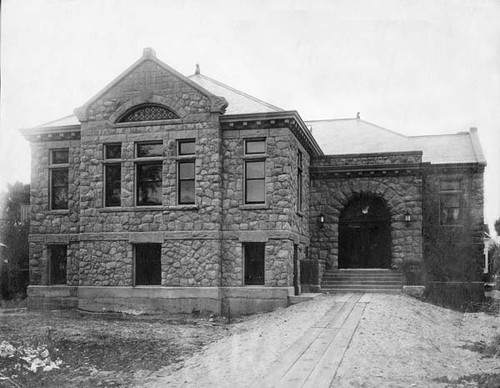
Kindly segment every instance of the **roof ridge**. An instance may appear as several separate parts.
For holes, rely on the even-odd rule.
[[[206,79],[217,84],[218,85],[231,91],[237,93],[254,101],[262,104],[265,105],[270,108],[275,109],[279,111],[284,111],[284,109],[271,104],[257,98],[239,90],[219,81],[200,73],[196,74],[196,73],[186,77],[190,79],[193,77],[198,76]]]
[[[307,120],[305,121],[306,123],[314,121],[316,122],[323,121],[358,121],[376,127],[380,129],[391,133],[407,139],[410,137],[408,136],[403,134],[386,128],[362,119],[354,118],[348,118],[344,119],[335,119],[315,120]]]
[[[311,122],[328,121],[340,121],[355,120],[359,120],[356,118],[334,118],[332,119],[318,119],[308,120],[304,120],[304,122]]]
[[[420,135],[416,135],[408,136],[408,138],[427,137],[437,137],[456,136],[470,136],[469,132],[456,132],[458,133],[440,134],[434,134]]]

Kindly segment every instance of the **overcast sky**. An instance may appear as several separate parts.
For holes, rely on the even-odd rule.
[[[354,117],[359,110],[364,120],[409,135],[461,132],[477,126],[488,163],[486,174],[486,219],[490,224],[500,216],[500,0],[373,0],[237,1],[191,0],[3,0],[1,14],[1,87],[0,190],[14,180],[29,181],[29,145],[18,133],[19,128],[31,127],[71,114],[141,56],[144,47],[154,47],[159,59],[186,75],[193,74],[196,63],[200,63],[202,73],[284,109],[297,110],[304,120]]]

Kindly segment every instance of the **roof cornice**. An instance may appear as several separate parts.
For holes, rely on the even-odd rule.
[[[81,126],[79,125],[68,125],[66,126],[43,127],[25,128],[19,130],[26,139],[31,142],[45,141],[68,140],[80,140]]]
[[[277,112],[254,113],[248,114],[226,115],[220,116],[221,128],[227,130],[236,129],[238,130],[288,127],[304,147],[312,156],[318,156],[323,155],[323,152],[310,132],[307,126],[299,115],[297,111],[281,111]]]

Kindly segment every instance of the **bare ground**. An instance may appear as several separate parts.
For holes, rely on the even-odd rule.
[[[0,387],[80,387],[135,387],[144,375],[148,375],[166,365],[180,362],[189,357],[209,343],[228,334],[223,325],[213,322],[207,317],[197,317],[181,315],[173,316],[135,316],[91,314],[74,311],[50,312],[41,313],[20,311],[12,313],[0,313]],[[43,371],[44,367],[53,365],[59,368]]]
[[[269,371],[270,364],[312,326],[330,307],[336,296],[324,295],[315,300],[265,314],[252,315],[229,324],[206,317],[180,316],[107,316],[83,314],[77,312],[0,314],[0,344],[4,341],[13,345],[17,352],[13,357],[1,357],[2,349],[0,345],[0,387],[179,387],[250,387]],[[439,307],[402,295],[373,295],[367,307],[336,375],[332,387],[500,387],[500,317],[483,313],[461,313]],[[62,360],[59,368],[44,372],[41,367],[35,372],[27,370],[34,357],[26,358],[26,348],[39,348],[37,355],[50,355],[45,360]]]

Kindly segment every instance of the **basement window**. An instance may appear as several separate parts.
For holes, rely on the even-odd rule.
[[[134,269],[135,277],[134,285],[161,285],[161,244],[137,244],[134,246],[135,254],[135,264]]]
[[[67,245],[52,245],[48,247],[49,257],[49,283],[52,285],[67,285]]]
[[[245,264],[244,273],[244,285],[265,285],[265,280],[264,276],[265,272],[265,243],[243,243],[244,253],[244,260]]]

